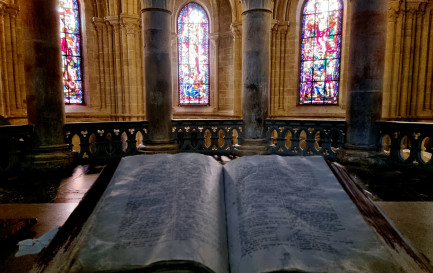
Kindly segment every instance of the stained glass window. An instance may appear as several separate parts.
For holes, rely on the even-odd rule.
[[[60,31],[62,55],[62,64],[64,93],[64,100],[66,104],[79,104],[83,103],[83,90],[82,71],[81,42],[80,19],[78,0],[59,0],[60,26]]]
[[[191,2],[182,8],[179,14],[177,23],[178,43],[178,82],[179,105],[208,105],[210,92],[209,73],[209,20],[206,11],[197,3]]]
[[[341,0],[307,0],[304,6],[301,39],[300,86],[300,91],[299,104],[338,104],[339,87],[342,29],[343,6]]]

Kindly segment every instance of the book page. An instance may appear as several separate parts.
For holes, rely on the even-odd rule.
[[[232,273],[251,272],[267,272],[281,270],[289,270],[309,272],[401,272],[398,266],[394,265],[389,254],[379,241],[377,236],[368,226],[327,165],[322,157],[284,157],[274,155],[270,156],[253,156],[236,159],[225,166],[225,182],[230,264]]]
[[[176,261],[192,261],[201,264],[215,272],[228,272],[226,227],[225,218],[222,173],[222,166],[209,156],[187,153],[172,155],[163,154],[155,155],[142,155],[123,158],[103,196],[86,224],[89,231],[80,250],[72,267],[72,272],[119,271],[143,268],[151,264],[166,261],[169,265]]]

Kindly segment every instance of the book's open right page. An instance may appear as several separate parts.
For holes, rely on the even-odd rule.
[[[268,272],[280,270],[312,272],[403,272],[400,266],[396,265],[386,248],[377,235],[365,222],[356,207],[342,188],[322,157],[284,157],[272,155],[243,157],[232,161],[225,166],[225,183],[230,267],[232,273],[251,272]]]

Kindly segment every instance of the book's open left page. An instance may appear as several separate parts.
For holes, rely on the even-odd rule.
[[[215,272],[228,272],[227,244],[222,175],[222,166],[209,156],[187,153],[172,155],[163,154],[155,155],[142,155],[123,158],[103,196],[84,227],[85,234],[79,235],[81,244],[77,246],[78,251],[70,272],[113,272],[140,269],[157,264],[161,268],[161,262],[167,261],[167,267],[170,272],[176,271],[170,265],[176,265],[176,260],[185,268],[185,260],[204,265],[201,269],[208,268]]]
[[[247,272],[251,273],[284,270],[300,272],[402,272],[376,234],[366,223],[331,171],[322,157],[284,157],[273,155],[243,157],[230,162],[225,167],[226,205],[231,273]]]

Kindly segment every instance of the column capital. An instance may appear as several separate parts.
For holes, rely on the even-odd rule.
[[[122,15],[120,16],[121,20],[121,25],[126,29],[126,33],[129,34],[135,34],[136,30],[139,29],[140,23],[140,16],[134,15]]]
[[[19,11],[19,7],[16,5],[10,5],[5,7],[5,12],[11,16],[14,17],[16,17]]]
[[[401,2],[400,0],[398,1],[390,1],[388,7],[388,17],[389,21],[394,22],[396,21],[400,13],[401,9]]]
[[[241,0],[242,4],[243,10],[242,14],[252,11],[256,10],[260,10],[270,12],[272,12],[274,3],[274,0]]]
[[[121,27],[121,23],[122,23],[120,18],[118,17],[120,16],[108,16],[104,18],[105,21],[107,26],[109,26],[113,32],[113,33],[117,35],[120,31]]]
[[[120,20],[119,16],[107,16],[103,18],[105,19],[104,20],[109,23],[113,25],[118,24],[120,24]]]
[[[271,25],[271,29],[273,33],[280,32],[287,32],[289,25],[290,27],[290,22],[288,21],[281,21],[273,19]]]
[[[141,12],[156,10],[166,12],[171,14],[172,13],[171,8],[171,0],[141,0]]]
[[[242,23],[232,23],[230,27],[231,30],[235,39],[243,37],[242,36]]]
[[[92,19],[93,25],[94,23],[95,28],[97,31],[101,31],[106,24],[106,22],[103,18],[97,17],[93,17]]]
[[[211,45],[215,47],[218,46],[219,38],[220,35],[219,32],[215,32],[217,33],[213,33],[209,35],[209,40],[210,38]]]
[[[210,34],[209,35],[209,39],[212,40],[217,40],[218,39],[220,34],[218,33],[220,32],[215,32]]]
[[[279,20],[273,19],[271,23],[271,29],[273,33],[277,31],[278,30]]]
[[[425,0],[416,0],[418,1],[406,2],[402,3],[402,9],[407,13],[413,14],[418,13],[424,13],[427,3]]]
[[[4,0],[0,0],[0,10],[7,6],[8,6],[8,2]]]

